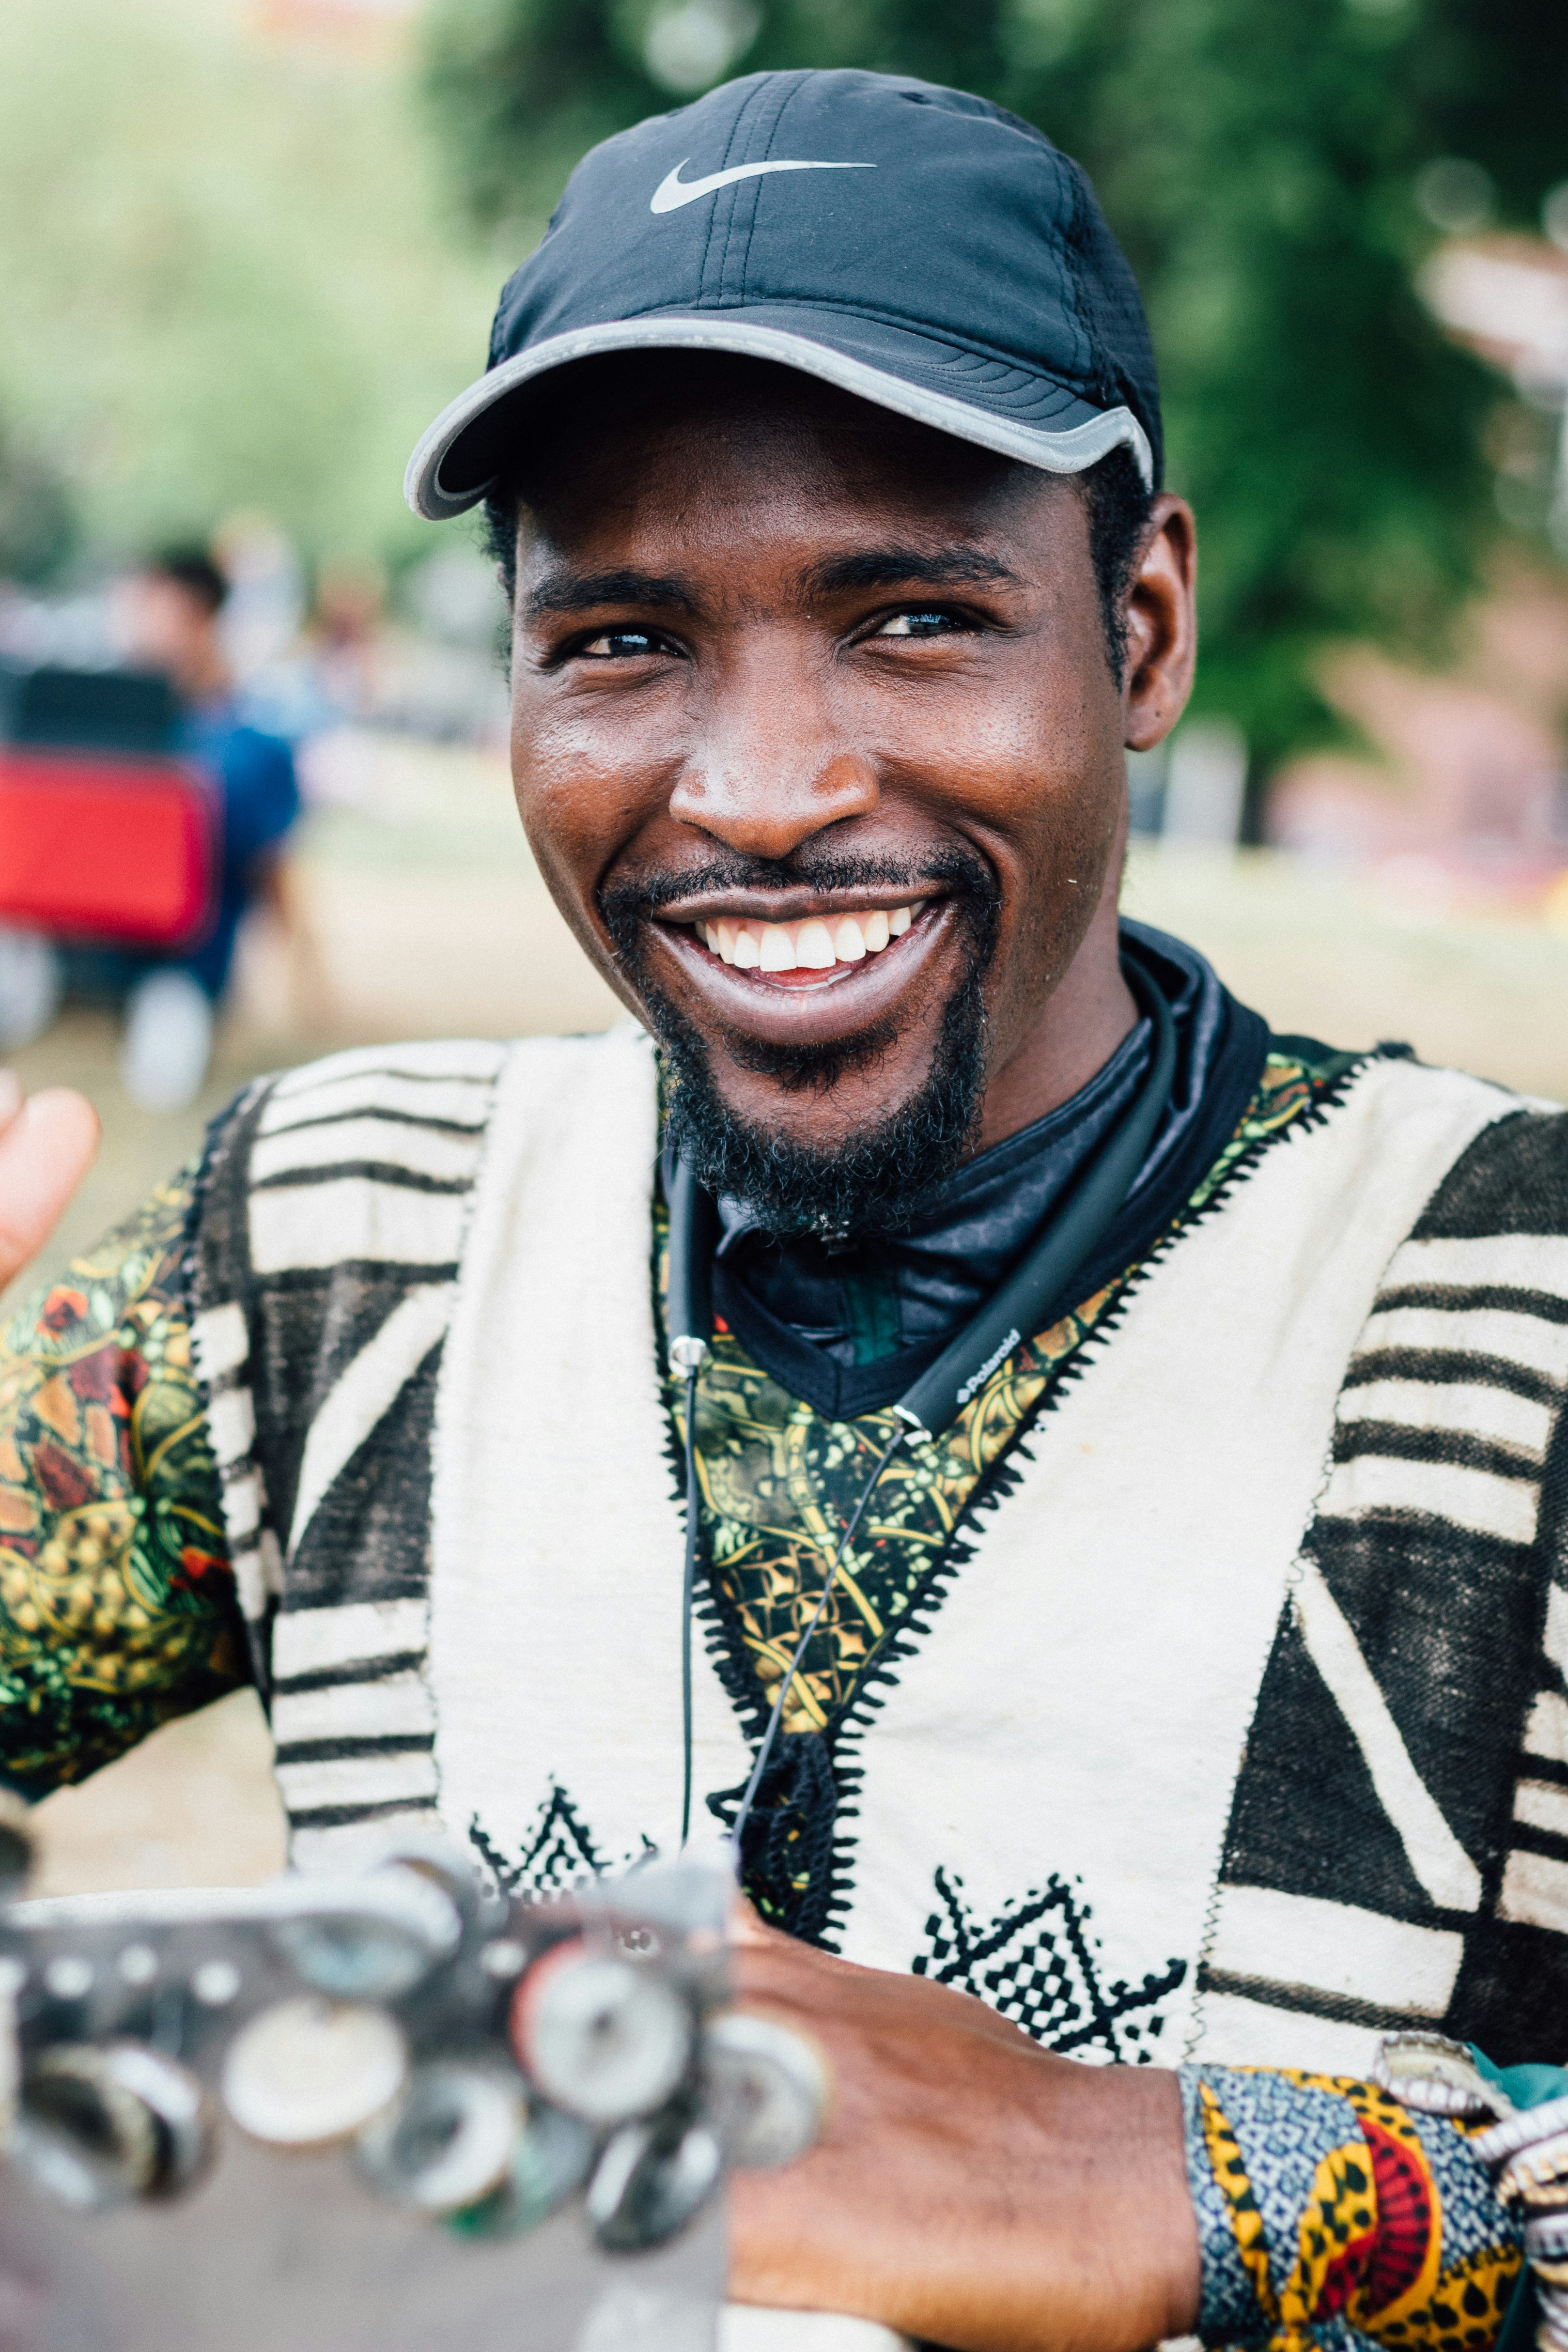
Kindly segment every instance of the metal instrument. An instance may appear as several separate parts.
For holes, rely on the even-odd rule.
[[[14,2352],[710,2352],[724,2286],[722,2181],[731,2166],[789,2163],[817,2137],[829,2091],[821,2059],[799,2036],[728,2008],[729,1869],[687,1859],[538,1901],[494,1895],[450,1849],[407,1845],[353,1877],[286,1877],[258,1890],[13,1902],[25,1832],[8,1813],[1,1822],[0,2008],[0,2346]]]

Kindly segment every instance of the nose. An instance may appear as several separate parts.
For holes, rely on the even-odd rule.
[[[684,763],[669,802],[670,814],[745,856],[782,861],[818,831],[875,809],[880,794],[875,763],[863,749],[844,740],[821,679],[812,675],[809,662],[793,660],[784,649],[776,647],[732,663],[713,685],[697,744]]]

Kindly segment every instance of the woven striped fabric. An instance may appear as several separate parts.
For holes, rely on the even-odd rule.
[[[1340,1394],[1330,1466],[1259,1696],[1237,1793],[1204,1980],[1205,2056],[1243,2044],[1251,2056],[1296,2048],[1307,2015],[1320,2053],[1337,2021],[1347,2066],[1364,2063],[1367,2027],[1440,2022],[1506,2060],[1558,2057],[1568,2040],[1568,1569],[1563,1554],[1568,1442],[1560,1410],[1568,1381],[1568,1119],[1521,1111],[1487,1129],[1459,1160],[1386,1269]]]
[[[216,1129],[202,1176],[189,1270],[195,1350],[224,1486],[227,1528],[259,1685],[270,1703],[279,1781],[300,1859],[335,1830],[435,1822],[434,1708],[427,1680],[431,1435],[437,1380],[479,1160],[503,1048],[461,1042],[349,1052],[250,1089]]]

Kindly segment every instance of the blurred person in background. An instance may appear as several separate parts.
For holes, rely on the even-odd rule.
[[[385,627],[386,578],[379,564],[342,561],[321,567],[306,637],[320,693],[335,718],[353,720],[372,715],[382,692],[381,670]]]
[[[145,1109],[175,1109],[199,1093],[210,1059],[216,1011],[229,978],[238,925],[247,908],[269,887],[282,845],[299,814],[299,793],[291,752],[287,742],[246,722],[240,713],[219,621],[229,592],[224,573],[201,549],[173,549],[157,557],[125,583],[120,617],[128,658],[169,677],[186,712],[179,749],[208,769],[219,787],[223,843],[214,920],[205,939],[182,957],[140,963],[126,997],[127,1020],[121,1067],[127,1091]]]
[[[225,643],[243,677],[243,709],[254,726],[285,739],[299,751],[345,727],[374,724],[388,702],[389,673],[402,667],[401,661],[388,660],[387,576],[376,562],[336,558],[320,565],[309,612],[288,641],[248,666],[244,657],[246,640],[256,633],[233,625],[233,595],[223,619]],[[300,762],[300,789],[307,803],[317,794],[310,759]]]

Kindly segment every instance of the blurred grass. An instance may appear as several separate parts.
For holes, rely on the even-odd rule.
[[[1209,955],[1232,991],[1266,1015],[1278,1032],[1313,1034],[1336,1046],[1364,1047],[1388,1038],[1408,1042],[1423,1061],[1464,1068],[1529,1093],[1568,1101],[1568,933],[1534,916],[1450,912],[1411,882],[1379,881],[1311,866],[1265,849],[1235,854],[1162,844],[1135,850],[1121,900],[1127,914],[1176,932]]]

